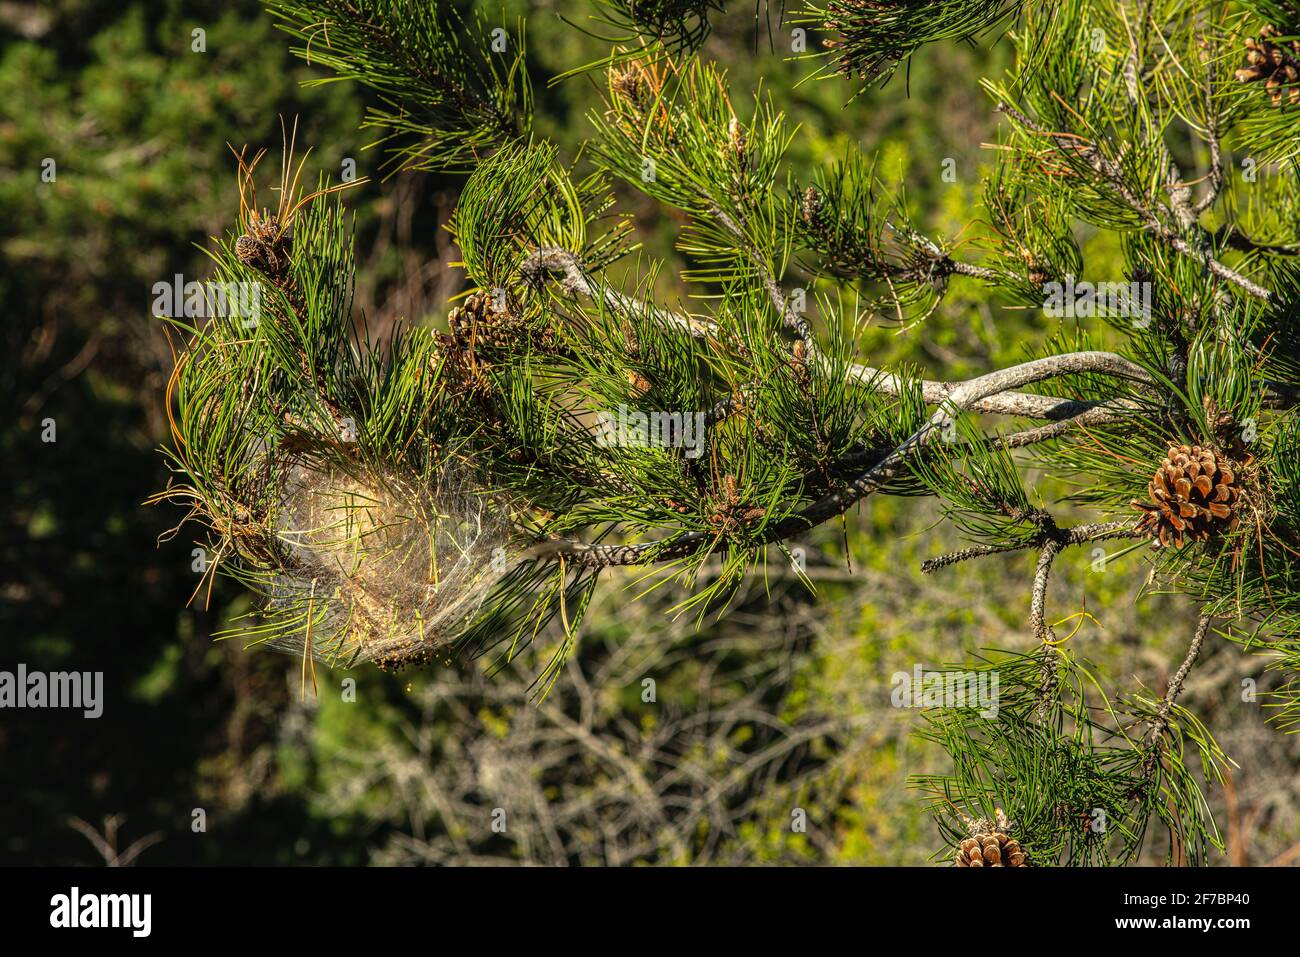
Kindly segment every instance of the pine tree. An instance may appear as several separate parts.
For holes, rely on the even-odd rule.
[[[1300,718],[1300,424],[1297,420],[1300,172],[1294,110],[1300,94],[1300,6],[1290,2],[969,2],[811,1],[778,26],[809,31],[809,75],[848,85],[886,83],[932,40],[1004,43],[1015,52],[1010,72],[979,84],[1001,122],[979,218],[959,237],[929,235],[910,218],[902,184],[882,178],[867,151],[852,148],[830,169],[794,169],[785,157],[797,128],[768,94],[732,89],[704,43],[724,9],[716,0],[648,3],[598,0],[595,17],[611,49],[556,80],[605,84],[583,154],[567,157],[536,133],[523,23],[467,18],[420,0],[267,0],[268,8],[311,65],[373,89],[387,105],[368,114],[389,171],[420,168],[465,176],[451,226],[473,289],[441,334],[417,324],[378,344],[356,329],[350,307],[353,267],[344,184],[301,185],[287,142],[275,211],[259,206],[260,156],[240,159],[241,211],[212,252],[216,279],[260,285],[259,312],[181,326],[187,340],[169,390],[177,480],[159,498],[186,502],[212,533],[213,566],[265,596],[265,609],[244,634],[317,663],[394,668],[492,651],[506,661],[549,626],[565,636],[540,685],[555,681],[604,570],[633,565],[686,593],[681,607],[702,616],[723,609],[741,582],[774,561],[794,563],[790,541],[876,495],[933,495],[967,546],[926,563],[927,573],[982,556],[1029,551],[1027,646],[957,667],[999,677],[997,719],[966,707],[930,708],[926,735],[951,754],[952,772],[918,779],[947,842],[937,857],[970,865],[971,853],[1036,865],[1130,861],[1157,826],[1174,861],[1199,863],[1220,840],[1202,792],[1229,760],[1178,696],[1206,641],[1233,641],[1269,658],[1280,676],[1271,704],[1283,729]],[[1199,627],[1159,692],[1098,679],[1049,611],[1052,564],[1065,549],[1115,542],[1149,556],[1145,591],[1174,591],[1199,609]],[[956,276],[991,287],[1011,307],[1062,310],[1071,330],[1033,344],[1024,361],[961,381],[926,380],[910,368],[873,368],[856,355],[861,324],[879,313],[913,326],[931,315]],[[678,213],[693,309],[657,300],[659,265],[638,256],[633,221],[617,212],[615,181]],[[1125,254],[1125,275],[1087,284],[1079,227],[1114,234]],[[1035,475],[1070,481],[1068,501],[1046,505]]]

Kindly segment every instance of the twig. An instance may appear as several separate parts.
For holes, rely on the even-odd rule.
[[[557,247],[542,247],[530,254],[519,267],[523,277],[537,283],[544,273],[560,274],[560,286],[573,295],[582,295],[602,303],[613,312],[623,315],[647,313],[664,326],[686,332],[697,338],[706,338],[717,333],[716,323],[681,316],[653,305],[649,306],[631,298],[606,285],[593,283],[582,270],[579,257],[573,252]]]
[[[1080,401],[1045,395],[1008,390],[976,400],[967,407],[967,411],[1061,421],[1107,407],[1087,420],[1087,424],[1111,421],[1126,409],[1137,408],[1137,403],[1126,400]],[[555,247],[543,247],[531,254],[519,268],[525,276],[535,280],[545,273],[561,274],[561,286],[573,294],[586,296],[623,315],[646,312],[646,306],[605,286],[598,286],[585,276],[576,253]],[[900,396],[909,388],[909,381],[878,368],[859,364],[849,364],[843,368],[845,375],[884,395]],[[667,327],[688,333],[696,338],[717,337],[721,332],[713,321],[678,315],[662,308],[651,307],[650,314]],[[960,383],[937,380],[919,380],[922,397],[927,404],[938,404],[947,400]],[[774,302],[785,303],[778,290]],[[828,362],[818,351],[815,361]]]
[[[1184,681],[1198,657],[1213,620],[1211,616],[1202,615],[1187,653],[1180,667],[1168,681],[1167,688],[1152,725],[1152,736],[1155,740],[1169,725],[1169,715],[1183,688]]]
[[[926,423],[886,456],[837,491],[765,530],[758,543],[768,543],[789,538],[840,514],[896,477],[915,453],[930,443],[953,416],[985,396],[1057,376],[1092,371],[1145,380],[1145,371],[1120,355],[1104,352],[1078,352],[1036,359],[960,383],[949,395],[946,402]],[[668,539],[634,545],[597,545],[560,540],[540,546],[534,554],[563,554],[582,567],[602,567],[674,560],[691,555],[709,543],[722,544],[727,539],[703,532],[690,532]]]
[[[998,104],[997,111],[1005,113],[1026,129],[1039,135],[1051,138],[1059,149],[1078,156],[1093,170],[1106,180],[1127,205],[1137,213],[1147,227],[1174,249],[1205,266],[1210,272],[1255,297],[1271,303],[1277,300],[1275,294],[1225,265],[1202,250],[1191,245],[1159,215],[1157,211],[1138,197],[1096,144],[1080,137],[1047,131],[1042,126],[1008,103]]]
[[[1271,244],[1259,242],[1247,235],[1235,225],[1224,225],[1215,231],[1214,239],[1238,251],[1249,253],[1262,253],[1267,255],[1290,256],[1300,255],[1300,244]]]
[[[1214,205],[1222,188],[1224,180],[1221,145],[1218,135],[1218,119],[1213,113],[1209,113],[1207,118],[1208,122],[1208,140],[1211,153],[1211,161],[1207,177],[1207,188],[1201,198],[1193,204],[1192,209],[1197,217]]]
[[[82,819],[75,817],[69,819],[69,825],[88,839],[109,867],[122,867],[131,866],[145,850],[161,841],[163,836],[158,832],[154,832],[135,841],[122,851],[117,850],[119,828],[126,821],[123,815],[109,815],[103,819],[103,834],[99,833],[94,827]]]
[[[1045,614],[1046,592],[1053,562],[1057,554],[1063,549],[1064,545],[1058,540],[1049,538],[1042,543],[1033,583],[1030,616],[1030,622],[1037,639],[1044,644],[1054,644],[1055,638],[1051,625],[1046,622]]]
[[[921,566],[921,572],[930,574],[943,568],[971,559],[996,554],[1008,553],[1042,545],[1050,534],[1045,532],[1021,543],[998,545],[978,544],[926,560]],[[1110,522],[1082,524],[1058,530],[1058,540],[1062,547],[1117,538],[1137,537],[1134,520],[1119,520]]]
[[[1219,116],[1214,105],[1214,96],[1216,77],[1215,63],[1217,52],[1217,46],[1211,39],[1205,62],[1207,71],[1205,92],[1207,140],[1210,150],[1211,160],[1207,176],[1207,191],[1192,207],[1194,213],[1198,217],[1214,205],[1221,191],[1224,181],[1224,173],[1222,151],[1219,136]],[[1208,35],[1213,36],[1213,31],[1207,31]]]

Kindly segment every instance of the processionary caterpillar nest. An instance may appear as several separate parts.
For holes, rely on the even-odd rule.
[[[510,520],[500,503],[479,492],[464,469],[448,464],[421,481],[370,471],[297,464],[290,469],[281,489],[276,532],[286,559],[271,580],[269,612],[284,621],[299,617],[302,625],[268,640],[270,647],[344,667],[368,660],[386,669],[425,663],[441,655],[476,615],[487,595],[503,574],[505,549],[511,538]]]

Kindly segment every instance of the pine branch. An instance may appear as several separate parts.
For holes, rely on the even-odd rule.
[[[1149,205],[1137,195],[1111,161],[1107,159],[1096,144],[1074,134],[1051,133],[1009,103],[1001,102],[996,110],[1011,116],[1018,124],[1036,134],[1049,138],[1060,151],[1081,160],[1104,180],[1127,205],[1142,219],[1142,224],[1172,248],[1204,266],[1216,276],[1236,286],[1252,296],[1270,303],[1277,303],[1277,298],[1272,292],[1245,276],[1231,269],[1202,249],[1192,245],[1175,229],[1166,222],[1167,212],[1162,207]]]
[[[1170,723],[1170,713],[1182,691],[1184,683],[1200,653],[1214,618],[1208,615],[1202,615],[1199,619],[1192,641],[1181,665],[1168,681],[1166,690],[1151,726],[1151,739],[1158,740]]]
[[[983,398],[1038,381],[1079,372],[1100,372],[1145,382],[1146,372],[1130,361],[1112,353],[1082,352],[1036,359],[960,383],[947,397],[944,406],[908,439],[838,491],[831,493],[770,529],[764,536],[766,542],[780,541],[802,533],[838,515],[898,476],[912,456],[932,442],[952,416]],[[720,544],[726,540],[701,533],[688,533],[660,541],[630,545],[595,545],[572,542],[550,543],[551,554],[562,555],[581,566],[595,568],[669,561],[692,555],[707,546]]]
[[[925,574],[978,557],[1034,550],[1028,621],[1039,647],[996,664],[1008,689],[995,723],[944,708],[933,734],[953,756],[953,775],[929,781],[968,810],[1012,796],[1036,859],[1105,864],[1135,856],[1151,820],[1165,821],[1178,852],[1197,860],[1216,839],[1183,747],[1193,742],[1211,778],[1221,752],[1178,699],[1215,616],[1237,613],[1274,634],[1275,665],[1292,674],[1300,657],[1300,440],[1293,358],[1300,273],[1293,264],[1294,182],[1283,179],[1245,202],[1267,214],[1232,221],[1242,193],[1224,172],[1237,133],[1293,135],[1257,96],[1219,87],[1220,45],[1240,28],[1194,4],[1132,8],[1080,3],[1024,6],[1009,92],[990,84],[1013,131],[983,189],[985,214],[969,239],[930,238],[899,183],[884,183],[856,145],[800,193],[786,154],[808,155],[768,92],[738,111],[719,67],[691,58],[709,32],[714,0],[600,1],[603,20],[626,31],[607,56],[609,93],[590,115],[598,136],[570,161],[531,135],[531,94],[521,38],[415,0],[269,0],[305,60],[375,89],[385,104],[369,116],[402,165],[471,168],[451,224],[473,290],[441,334],[414,327],[381,350],[353,332],[351,240],[338,208],[305,201],[293,222],[259,222],[243,201],[238,230],[214,252],[219,279],[269,282],[267,313],[254,333],[225,317],[184,329],[192,338],[168,392],[179,414],[171,460],[190,484],[167,489],[218,537],[213,565],[269,598],[266,615],[244,636],[312,659],[401,665],[504,645],[507,661],[554,619],[564,624],[543,692],[572,652],[600,570],[613,565],[660,565],[691,590],[682,607],[722,608],[764,553],[841,516],[873,494],[935,495],[948,522],[974,544],[923,562]],[[1202,603],[1203,616],[1185,660],[1159,700],[1138,693],[1097,704],[1102,687],[1058,643],[1046,610],[1054,560],[1069,546],[1152,535],[1149,524],[1123,519],[1062,526],[1030,496],[1024,447],[1052,480],[1081,478],[1072,500],[1107,518],[1151,499],[1170,524],[1213,517],[1213,534],[1149,553],[1156,570]],[[954,275],[978,280],[1011,306],[1043,307],[1044,284],[1083,272],[1078,218],[1110,235],[1100,260],[1151,286],[1150,323],[1063,323],[1021,362],[955,382],[857,363],[857,317],[875,307],[935,314]],[[972,37],[1022,7],[1014,2],[839,0],[802,11],[841,30],[840,65],[855,76],[881,77],[930,39]],[[689,265],[678,277],[703,294],[697,313],[661,306],[659,264],[629,268],[630,280],[613,282],[609,270],[631,248],[632,217],[615,217],[606,171],[640,194],[686,213],[677,248]],[[670,420],[664,437],[605,441],[593,423],[612,410]],[[1200,196],[1182,174],[1186,143],[1164,137],[1176,119],[1208,163]],[[1099,807],[1115,817],[1115,836],[1079,833],[1080,814]],[[681,425],[692,408],[708,432],[687,453]],[[786,287],[807,277],[825,323]],[[848,316],[836,296],[876,292],[889,289]],[[1216,229],[1199,221],[1223,200],[1235,204]],[[1081,43],[1096,23],[1119,49]],[[1033,421],[994,430],[979,414]],[[1182,444],[1201,446],[1195,458],[1170,454]]]
[[[530,254],[519,266],[520,274],[531,283],[538,284],[543,274],[560,274],[560,286],[571,294],[584,296],[600,303],[612,312],[624,317],[641,314],[646,311],[646,305],[623,294],[604,283],[595,282],[584,273],[580,258],[576,253],[556,247],[542,247]],[[651,307],[650,314],[666,328],[675,329],[699,338],[718,334],[717,325],[690,317],[684,317],[658,307]]]
[[[1031,597],[1030,621],[1035,637],[1044,644],[1052,644],[1055,640],[1055,634],[1045,618],[1046,593],[1054,559],[1064,547],[1063,543],[1054,538],[1049,538],[1040,546],[1040,552],[1034,575]]]
[[[370,86],[380,94],[386,107],[369,109],[365,125],[379,129],[397,167],[411,169],[463,169],[488,149],[527,135],[531,122],[531,91],[523,60],[523,35],[508,37],[503,26],[492,33],[480,17],[467,22],[452,8],[423,0],[264,0],[283,29],[302,43],[292,51],[309,63]]]
[[[833,0],[824,4],[811,0],[806,7],[797,11],[793,21],[836,31],[840,36],[824,43],[836,54],[835,71],[845,76],[871,81],[886,78],[923,45],[940,40],[968,40],[996,26],[1013,15],[1021,6],[1021,0],[932,0],[928,2],[911,2],[907,0]]]
[[[1061,529],[1056,527],[1054,522],[1028,541],[1011,544],[979,544],[926,560],[921,566],[922,573],[930,574],[954,564],[971,559],[1023,550],[1030,547],[1041,547],[1050,539],[1062,548],[1083,543],[1119,538],[1137,537],[1139,533],[1135,531],[1135,520],[1120,520],[1110,522],[1082,524]]]
[[[1105,423],[1138,406],[1125,400],[1079,401],[1045,395],[1007,390],[972,401],[967,411],[1044,419],[1062,423],[1069,421],[1076,425]],[[553,247],[538,249],[521,264],[521,273],[532,282],[545,273],[561,274],[561,285],[566,291],[598,301],[613,312],[625,316],[639,313],[646,308],[639,300],[633,300],[604,284],[595,282],[584,273],[578,256],[573,252]],[[885,395],[900,396],[908,386],[908,381],[894,374],[875,367],[851,363],[844,368],[849,377]],[[659,307],[652,307],[652,315],[666,327],[700,338],[718,337],[721,333],[716,323],[706,319],[679,315]],[[926,404],[939,404],[947,401],[960,383],[920,379],[919,385]],[[777,288],[767,290],[784,315],[788,313],[785,296]],[[1145,376],[1143,371],[1134,365],[1129,371],[1135,377]],[[826,359],[817,349],[813,361],[825,363]]]
[[[1213,235],[1215,242],[1224,244],[1233,249],[1247,253],[1261,253],[1266,255],[1287,256],[1300,255],[1300,243],[1286,244],[1272,244],[1260,242],[1245,234],[1240,227],[1233,224],[1225,224],[1217,229]]]

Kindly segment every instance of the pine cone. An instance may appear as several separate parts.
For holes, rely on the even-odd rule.
[[[1027,867],[1029,863],[1025,854],[1018,842],[1009,835],[1013,827],[1000,808],[995,810],[995,823],[986,819],[966,820],[971,836],[963,840],[955,853],[954,862],[956,867]]]
[[[1041,264],[1029,249],[1021,249],[1020,254],[1025,261],[1028,281],[1033,286],[1040,287],[1052,279],[1049,269]]]
[[[626,371],[626,376],[629,386],[629,393],[632,398],[639,398],[648,394],[652,387],[652,383],[643,375],[635,370],[630,369]]]
[[[1218,451],[1197,445],[1190,446],[1170,443],[1170,451],[1148,485],[1149,502],[1133,500],[1131,504],[1145,513],[1137,525],[1138,531],[1149,530],[1160,546],[1168,547],[1171,540],[1180,549],[1186,541],[1202,541],[1216,531],[1228,530],[1236,521],[1236,506],[1241,494],[1240,470]]]
[[[817,187],[809,186],[803,191],[800,213],[804,225],[811,230],[816,230],[822,225],[823,217],[823,198]]]
[[[610,87],[614,94],[631,105],[636,112],[643,112],[644,104],[643,100],[644,94],[643,83],[640,69],[634,65],[625,70],[610,69],[609,74]]]
[[[489,296],[483,293],[474,293],[467,297],[462,305],[451,309],[448,316],[448,324],[453,335],[458,339],[473,337],[483,339],[488,329],[497,325],[491,306]]]
[[[289,262],[289,243],[287,230],[281,229],[278,220],[272,215],[264,218],[253,212],[248,218],[246,231],[236,239],[234,246],[235,257],[241,262],[257,270],[280,285],[287,277]]]
[[[1272,26],[1264,26],[1258,38],[1246,38],[1246,66],[1236,71],[1234,75],[1237,82],[1246,83],[1264,81],[1273,106],[1282,106],[1283,92],[1285,88],[1290,105],[1300,104],[1300,55],[1300,41],[1293,40],[1288,43],[1289,50],[1272,41],[1280,32]]]
[[[511,312],[508,303],[499,312],[493,297],[486,293],[474,293],[467,297],[462,305],[449,310],[448,322],[452,338],[461,349],[473,348],[476,352],[485,353],[517,352],[532,348],[552,352],[556,347],[556,340],[550,329],[534,329]]]

